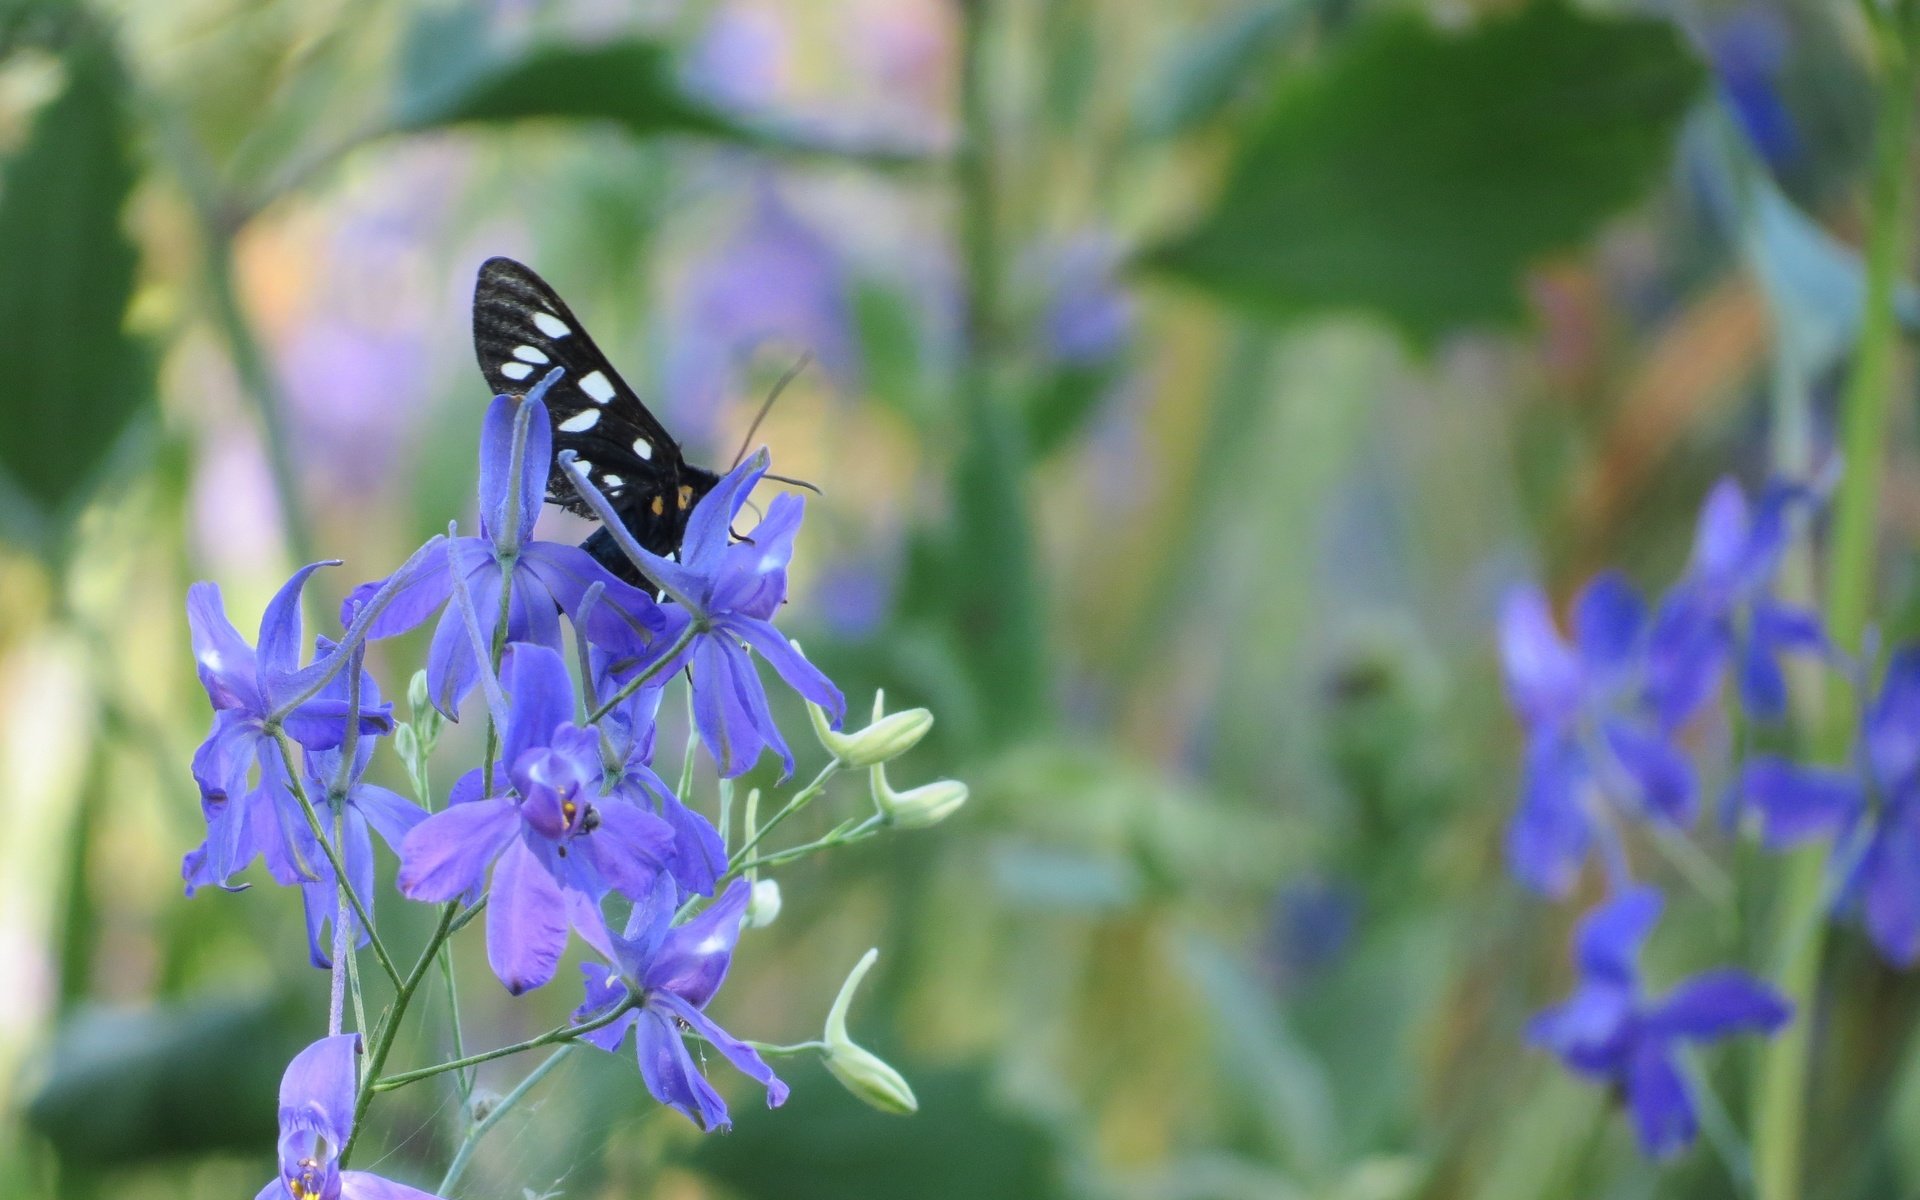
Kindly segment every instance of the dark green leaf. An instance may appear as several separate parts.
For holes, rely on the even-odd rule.
[[[1445,32],[1410,14],[1388,17],[1354,33],[1324,66],[1286,86],[1243,144],[1217,203],[1193,229],[1147,253],[1144,263],[1256,310],[1283,317],[1327,309],[1368,309],[1390,318],[1415,337],[1425,339],[1460,324],[1513,320],[1522,312],[1516,276],[1531,260],[1580,243],[1605,219],[1643,194],[1667,160],[1676,124],[1701,85],[1701,70],[1669,23],[1647,19],[1610,19],[1578,13],[1561,0],[1542,0],[1517,13],[1487,19],[1464,33]]]
[[[121,227],[121,212],[136,175],[129,151],[124,76],[107,46],[87,37],[62,56],[67,79],[62,93],[42,110],[25,145],[7,162],[0,183],[0,328],[5,328],[7,380],[0,393],[0,472],[20,523],[57,516],[93,482],[129,421],[151,395],[150,362],[123,327],[135,273],[136,252]]]
[[[264,998],[238,1002],[221,1000],[171,1008],[85,1011],[61,1026],[55,1033],[43,1082],[26,1101],[26,1120],[67,1160],[90,1169],[219,1152],[263,1155],[269,1151],[276,1133],[277,1089],[282,1070],[304,1042],[296,1015],[286,1005]]]
[[[741,131],[725,116],[683,92],[677,83],[674,59],[667,47],[650,41],[631,40],[590,47],[546,47],[509,61],[486,64],[466,72],[449,71],[443,62],[432,71],[429,86],[402,89],[395,116],[402,128],[415,129],[469,122],[497,122],[536,118],[602,119],[618,123],[634,134],[645,135],[680,132],[719,137],[741,137]],[[421,53],[409,53],[409,61],[422,61]]]
[[[792,1098],[776,1113],[747,1102],[737,1105],[733,1134],[702,1140],[693,1162],[745,1200],[841,1200],[850,1195],[911,1197],[915,1200],[1047,1200],[1065,1195],[1059,1149],[1046,1131],[995,1103],[984,1070],[905,1070],[922,1106],[915,1116],[902,1117],[880,1113],[849,1095],[817,1065],[798,1066],[788,1060],[778,1068],[793,1086]]]

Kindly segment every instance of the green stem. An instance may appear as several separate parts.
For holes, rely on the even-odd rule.
[[[735,875],[765,867],[782,865],[817,852],[863,841],[878,834],[886,822],[878,815],[869,817],[848,829],[840,830],[813,841],[750,859],[729,870],[721,882]]]
[[[1867,293],[1856,357],[1841,413],[1845,474],[1834,506],[1827,617],[1829,635],[1842,652],[1857,653],[1862,646],[1875,579],[1878,505],[1887,443],[1898,330],[1893,305],[1894,292],[1906,265],[1912,199],[1908,165],[1915,79],[1915,3],[1903,0],[1895,14],[1879,22],[1877,43],[1885,60],[1879,95],[1867,260]],[[1826,857],[1818,847],[1809,847],[1785,863],[1776,936],[1776,979],[1796,1006],[1796,1019],[1763,1053],[1757,1097],[1755,1177],[1760,1200],[1792,1200],[1802,1192],[1808,1075],[1823,935],[1800,933],[1825,902]],[[1851,704],[1826,704],[1816,744],[1822,761],[1843,762],[1853,737]]]
[[[630,995],[627,1000],[587,1022],[557,1027],[523,1041],[460,1058],[378,1079],[370,1085],[375,1092],[391,1091],[421,1080],[452,1071],[459,1071],[501,1058],[552,1044],[571,1041],[613,1023],[641,1003],[637,997]]]
[[[664,668],[678,658],[699,631],[690,623],[669,649],[624,685],[607,700],[592,711],[587,718],[588,725],[597,722],[613,709],[659,675]]]
[[[364,1118],[374,1093],[373,1084],[379,1076],[396,1038],[399,1027],[413,997],[431,964],[463,914],[457,900],[441,905],[441,917],[424,950],[404,980],[397,984],[396,993],[385,1017],[373,1038],[355,1103],[351,1135],[341,1150],[339,1161],[344,1167],[365,1123]],[[464,913],[468,918],[481,906],[475,905]]]
[[[820,772],[742,845],[730,858],[725,878],[730,878],[742,871],[749,855],[765,837],[789,817],[805,808],[840,768],[838,761],[833,759]]]
[[[578,1042],[568,1042],[532,1071],[491,1109],[490,1113],[470,1129],[457,1150],[445,1174],[435,1190],[436,1195],[446,1196],[456,1184],[481,1140],[524,1096],[578,1047]]]
[[[343,863],[326,831],[301,781],[301,773],[294,757],[290,740],[281,729],[273,729],[272,733],[280,752],[294,795],[315,838],[319,843],[344,891],[354,913],[368,933],[370,949],[391,980],[398,986],[401,978],[376,929],[369,910],[350,882]]]

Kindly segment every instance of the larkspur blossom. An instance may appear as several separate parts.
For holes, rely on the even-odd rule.
[[[282,1079],[279,1102],[278,1176],[259,1191],[255,1200],[438,1200],[430,1194],[369,1173],[339,1169],[338,1156],[353,1132],[360,1037],[356,1033],[326,1037],[302,1050],[289,1064]]]
[[[185,855],[182,871],[189,895],[200,886],[231,887],[230,879],[260,855],[274,880],[286,886],[314,878],[317,852],[271,727],[275,724],[308,750],[327,750],[342,744],[350,715],[344,694],[319,694],[279,712],[301,693],[293,684],[302,643],[300,598],[308,577],[325,562],[301,567],[273,598],[263,613],[256,647],[249,647],[227,618],[217,584],[200,582],[189,588],[187,610],[198,675],[216,711],[210,733],[193,758],[193,773],[200,791],[208,835],[202,845]],[[389,705],[365,704],[356,723],[361,734],[377,735],[393,728]]]
[[[648,577],[660,585],[674,603],[661,607],[671,623],[670,629],[632,647],[635,661],[679,647],[660,677],[686,666],[691,670],[696,728],[724,776],[736,776],[751,768],[764,748],[780,755],[789,774],[795,761],[769,710],[766,693],[748,649],[759,653],[798,694],[828,711],[836,729],[844,715],[844,699],[838,688],[796,650],[770,621],[787,594],[787,566],[805,505],[797,495],[781,494],[769,504],[764,519],[740,541],[731,541],[729,532],[750,491],[768,469],[768,456],[761,450],[730,472],[697,504],[688,521],[677,561],[661,558],[636,545],[629,548]],[[622,602],[611,597],[606,607],[619,608]]]
[[[369,830],[376,832],[396,853],[406,835],[428,815],[412,801],[364,779],[376,742],[363,736],[356,741],[352,761],[346,759],[344,747],[308,752],[304,758],[308,793],[324,815],[338,810],[341,835],[338,850],[352,888],[369,905],[374,894],[374,859]],[[317,878],[301,883],[311,961],[319,968],[333,965],[326,930],[340,910],[332,864],[322,853],[309,858]],[[358,702],[363,709],[383,707],[377,684],[370,673],[362,672]],[[320,696],[345,701],[349,699],[349,678],[344,671],[331,680]],[[356,944],[364,945],[371,936],[352,912],[348,914]],[[318,638],[316,657],[325,657],[336,649],[330,639]]]
[[[651,768],[655,729],[654,718],[661,695],[660,687],[643,687],[628,699],[614,706],[598,726],[602,736],[603,775],[601,785],[604,795],[657,813],[673,829],[673,847],[667,866],[684,895],[710,895],[727,861],[726,847],[710,820],[686,806]],[[603,681],[599,694],[612,695],[623,675],[610,656],[595,650],[595,677]]]
[[[1835,837],[1839,907],[1858,911],[1872,940],[1886,960],[1907,968],[1920,961],[1920,648],[1909,647],[1893,654],[1878,694],[1865,712],[1852,766],[1844,768],[1797,764],[1772,755],[1756,755],[1741,772],[1740,789],[1745,804],[1759,813],[1763,840],[1770,848],[1787,848],[1820,836]]]
[[[602,954],[611,954],[599,902],[610,888],[636,900],[647,895],[673,855],[673,828],[650,810],[622,799],[597,795],[602,769],[598,735],[573,725],[574,701],[571,681],[560,654],[541,645],[511,645],[503,659],[502,682],[512,701],[501,752],[512,793],[456,801],[416,826],[401,845],[400,891],[418,901],[448,901],[472,890],[491,865],[486,935],[489,964],[510,992],[518,994],[549,982],[567,942],[569,925]],[[477,772],[465,790],[477,794]]]
[[[605,1051],[616,1052],[631,1031],[643,1078],[650,1093],[659,1101],[678,1109],[709,1131],[731,1126],[725,1102],[703,1076],[684,1043],[682,1027],[703,1039],[736,1068],[764,1086],[769,1107],[777,1107],[787,1099],[788,1089],[752,1047],[721,1030],[703,1011],[726,977],[750,897],[751,885],[739,878],[710,906],[681,925],[674,926],[675,891],[665,877],[634,910],[625,935],[613,940],[612,965],[582,964],[586,997],[573,1016],[576,1023],[591,1021],[623,1003],[638,1003],[610,1023],[580,1036]]]
[[[1689,572],[1663,602],[1652,631],[1653,658],[1671,719],[1684,719],[1712,690],[1730,662],[1744,710],[1759,720],[1774,721],[1786,716],[1788,699],[1781,657],[1792,654],[1817,655],[1828,649],[1818,616],[1776,597],[1773,586],[1788,545],[1794,509],[1811,504],[1814,495],[1806,488],[1781,482],[1770,483],[1753,505],[1735,481],[1723,478],[1710,493],[1701,511]]]
[[[588,588],[600,582],[610,602],[599,607],[606,613],[646,613],[650,597],[613,577],[582,548],[532,539],[533,528],[544,498],[552,460],[552,432],[542,396],[558,374],[554,371],[518,403],[510,396],[496,396],[487,413],[482,434],[479,481],[481,537],[446,538],[434,552],[415,558],[388,608],[368,628],[369,637],[384,638],[407,632],[440,611],[426,665],[432,704],[452,720],[460,704],[479,682],[483,664],[459,603],[447,603],[462,582],[470,598],[482,645],[491,646],[497,631],[503,588],[510,587],[506,640],[562,648],[560,613],[574,614]],[[360,585],[342,604],[342,622],[346,622],[388,579]]]
[[[1517,879],[1543,893],[1562,896],[1571,888],[1596,839],[1609,833],[1593,804],[1603,796],[1619,811],[1678,829],[1692,824],[1697,812],[1697,782],[1691,764],[1674,743],[1673,709],[1657,681],[1663,673],[1648,661],[1646,606],[1624,577],[1610,571],[1594,578],[1574,600],[1571,644],[1556,630],[1546,596],[1536,588],[1519,588],[1508,596],[1502,615],[1500,634],[1510,700],[1528,731],[1521,804],[1508,830],[1507,855]]]
[[[1657,1001],[1645,998],[1637,964],[1640,949],[1659,918],[1663,902],[1657,889],[1635,885],[1622,891],[1584,916],[1577,933],[1575,959],[1580,981],[1567,1001],[1539,1013],[1528,1026],[1529,1041],[1556,1054],[1575,1073],[1617,1088],[1630,1111],[1642,1149],[1652,1157],[1668,1156],[1692,1142],[1698,1126],[1695,1105],[1678,1056],[1683,1043],[1709,1041],[1742,1032],[1775,1033],[1791,1019],[1791,1006],[1770,986],[1738,969],[1714,969],[1686,979]]]

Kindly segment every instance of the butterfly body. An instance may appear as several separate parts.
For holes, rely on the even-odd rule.
[[[678,444],[604,357],[573,313],[552,288],[532,270],[512,259],[494,256],[479,268],[473,307],[473,337],[480,368],[495,393],[522,394],[557,366],[566,372],[546,396],[555,454],[570,449],[640,545],[663,558],[678,551],[692,507],[719,481],[716,473],[686,462]],[[581,545],[616,576],[638,585],[646,582],[603,527]],[[546,500],[584,517],[594,515],[562,471],[551,473]]]

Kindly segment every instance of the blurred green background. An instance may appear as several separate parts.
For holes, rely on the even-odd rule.
[[[1489,632],[1502,588],[1538,577],[1558,596],[1610,561],[1656,584],[1683,562],[1696,504],[1718,474],[1763,475],[1789,401],[1821,431],[1861,303],[1857,259],[1877,67],[1848,3],[1330,0],[510,0],[454,5],[378,0],[6,0],[0,28],[0,1196],[250,1197],[270,1171],[279,1070],[324,1025],[324,975],[306,965],[297,899],[272,887],[182,898],[177,863],[201,835],[188,759],[207,722],[181,615],[188,582],[218,580],[243,631],[295,564],[343,557],[310,588],[312,619],[471,507],[482,385],[467,340],[471,276],[486,255],[516,255],[550,278],[698,462],[725,463],[770,383],[804,351],[815,359],[760,430],[779,471],[816,481],[785,622],[863,710],[874,688],[937,713],[934,738],[894,770],[897,785],[951,774],[975,789],[956,819],[788,870],[780,920],[748,935],[717,1013],[743,1037],[805,1040],[862,950],[882,949],[854,1028],[912,1078],[923,1105],[913,1119],[871,1113],[808,1065],[776,1114],[720,1070],[740,1124],[709,1139],[647,1101],[630,1059],[578,1054],[483,1145],[461,1197],[1316,1199],[1737,1195],[1705,1145],[1662,1170],[1642,1162],[1608,1099],[1522,1045],[1525,1016],[1564,991],[1570,906],[1539,903],[1506,879],[1499,855],[1518,753]],[[1920,1092],[1905,1049],[1920,997],[1846,933],[1829,950],[1835,1008],[1821,1035],[1811,1166],[1825,1196],[1916,1194]],[[452,1150],[451,1093],[435,1082],[382,1098],[363,1167],[430,1183]],[[459,948],[469,1047],[513,1041],[565,1019],[575,974],[517,1001],[493,984],[474,940]],[[1653,953],[1657,979],[1748,948],[1710,900],[1683,893]],[[1903,545],[1920,529],[1920,469],[1908,441],[1893,454],[1886,520]],[[1710,1057],[1715,1089],[1744,1125],[1750,1046]],[[428,914],[384,892],[387,941],[417,946]],[[425,649],[412,637],[369,660],[393,694]],[[395,1063],[444,1054],[436,996]],[[818,834],[864,802],[853,784],[804,816]],[[443,781],[475,757],[473,720],[442,741]],[[500,1092],[532,1065],[512,1058],[480,1072]],[[1909,566],[1888,629],[1920,610]],[[1731,869],[1743,856],[1707,830],[1701,852]],[[586,526],[549,509],[545,536],[577,539]]]

